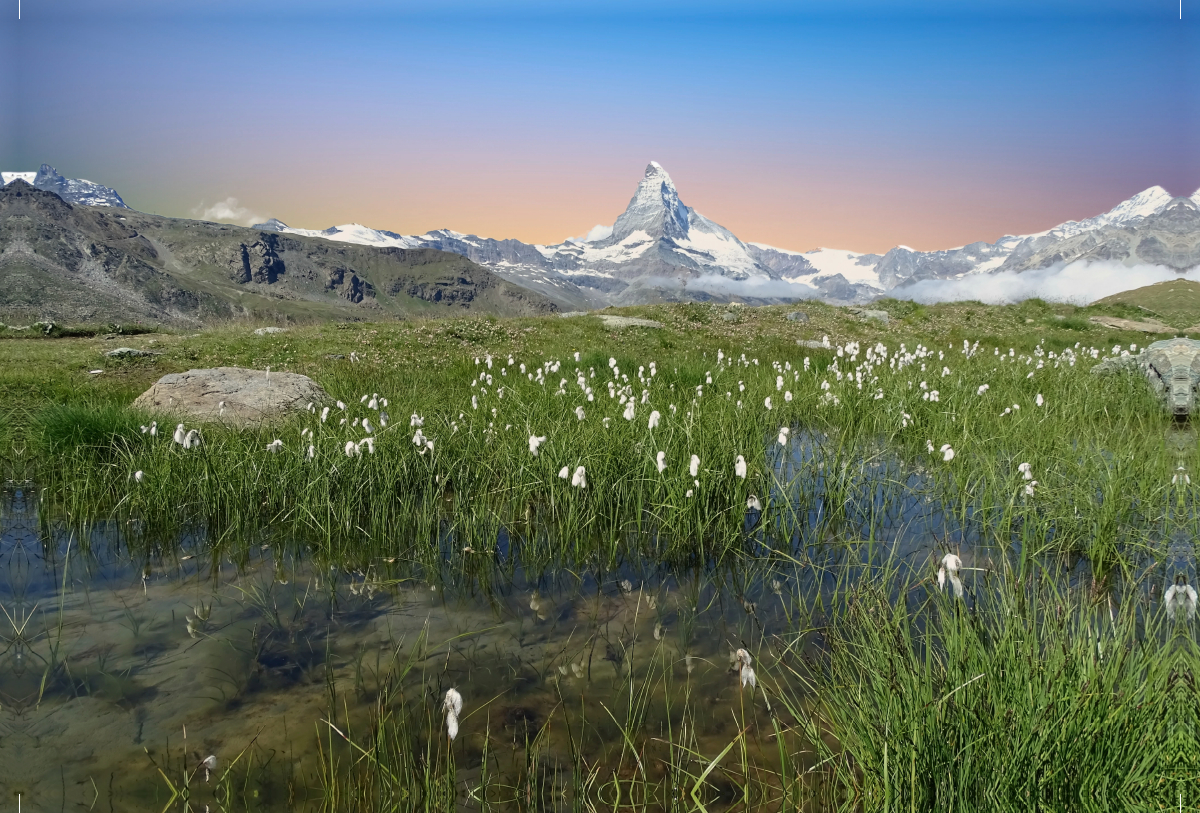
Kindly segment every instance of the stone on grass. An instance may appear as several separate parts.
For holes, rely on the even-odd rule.
[[[194,420],[224,421],[240,425],[261,423],[294,412],[305,410],[309,402],[319,406],[331,400],[323,388],[306,376],[292,373],[263,371],[234,367],[219,367],[166,375],[133,402],[133,406],[150,412],[166,413]],[[220,405],[223,401],[225,406],[223,415]]]
[[[786,320],[795,322],[806,323],[810,320],[806,312],[796,311],[794,312],[789,312],[786,316]]]
[[[142,350],[126,347],[119,347],[104,353],[105,356],[115,358],[146,357],[150,357],[160,355],[160,353],[156,352]]]
[[[274,326],[269,326],[267,327],[262,327],[254,330],[254,334],[260,336],[285,332],[287,331],[287,329]]]
[[[610,315],[599,315],[599,318],[604,322],[605,326],[612,328],[636,327],[657,328],[662,328],[663,324],[653,320],[641,318]]]

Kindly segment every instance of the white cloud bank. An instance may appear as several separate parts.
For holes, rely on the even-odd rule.
[[[989,304],[1006,304],[1032,298],[1083,305],[1111,295],[1168,280],[1182,278],[1200,281],[1200,270],[1194,269],[1182,275],[1172,269],[1156,265],[1127,266],[1115,261],[1076,262],[1036,270],[974,275],[952,280],[925,280],[887,292],[886,296],[924,303],[976,300]]]
[[[228,222],[248,226],[258,223],[265,222],[267,218],[261,216],[240,205],[238,199],[234,197],[229,197],[222,201],[218,201],[209,208],[202,202],[191,211],[202,220],[217,222]]]

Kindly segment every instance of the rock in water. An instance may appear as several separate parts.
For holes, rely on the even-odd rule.
[[[197,420],[223,420],[243,425],[263,422],[291,412],[304,410],[310,401],[318,406],[331,400],[323,388],[306,376],[292,373],[270,372],[234,367],[220,367],[213,369],[201,369],[166,375],[133,402],[134,407],[153,412],[164,412]]]

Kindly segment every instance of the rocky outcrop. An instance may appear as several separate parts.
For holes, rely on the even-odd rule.
[[[135,400],[131,406],[154,413],[162,413],[198,421],[222,421],[242,425],[255,424],[307,409],[310,402],[316,408],[330,401],[328,394],[311,378],[293,373],[261,371],[235,367],[209,368],[166,375]]]

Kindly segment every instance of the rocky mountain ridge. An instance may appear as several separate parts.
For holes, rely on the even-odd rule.
[[[442,316],[474,312],[502,315],[536,315],[554,312],[558,307],[546,298],[504,280],[464,257],[427,248],[374,248],[208,222],[167,218],[139,213],[126,207],[73,205],[54,192],[37,189],[21,178],[0,187],[0,322],[26,324],[43,319],[66,323],[150,322],[185,326],[245,316],[284,319],[369,319]]]
[[[1172,196],[1159,186],[1149,188],[1105,213],[1080,221],[1070,221],[1038,234],[1005,236],[993,243],[981,241],[942,251],[919,251],[900,245],[881,255],[823,248],[801,253],[758,243],[747,243],[683,203],[669,174],[656,162],[651,162],[627,207],[610,229],[598,226],[587,237],[549,246],[480,237],[444,229],[413,236],[352,224],[319,231],[295,229],[275,219],[254,228],[378,246],[431,247],[460,254],[525,287],[544,293],[566,307],[595,307],[688,299],[775,302],[816,296],[837,303],[864,303],[928,279],[951,280],[974,274],[1017,272],[1077,261],[1114,260],[1130,265],[1145,263],[1166,265],[1182,272],[1200,263],[1200,190],[1189,198]]]

